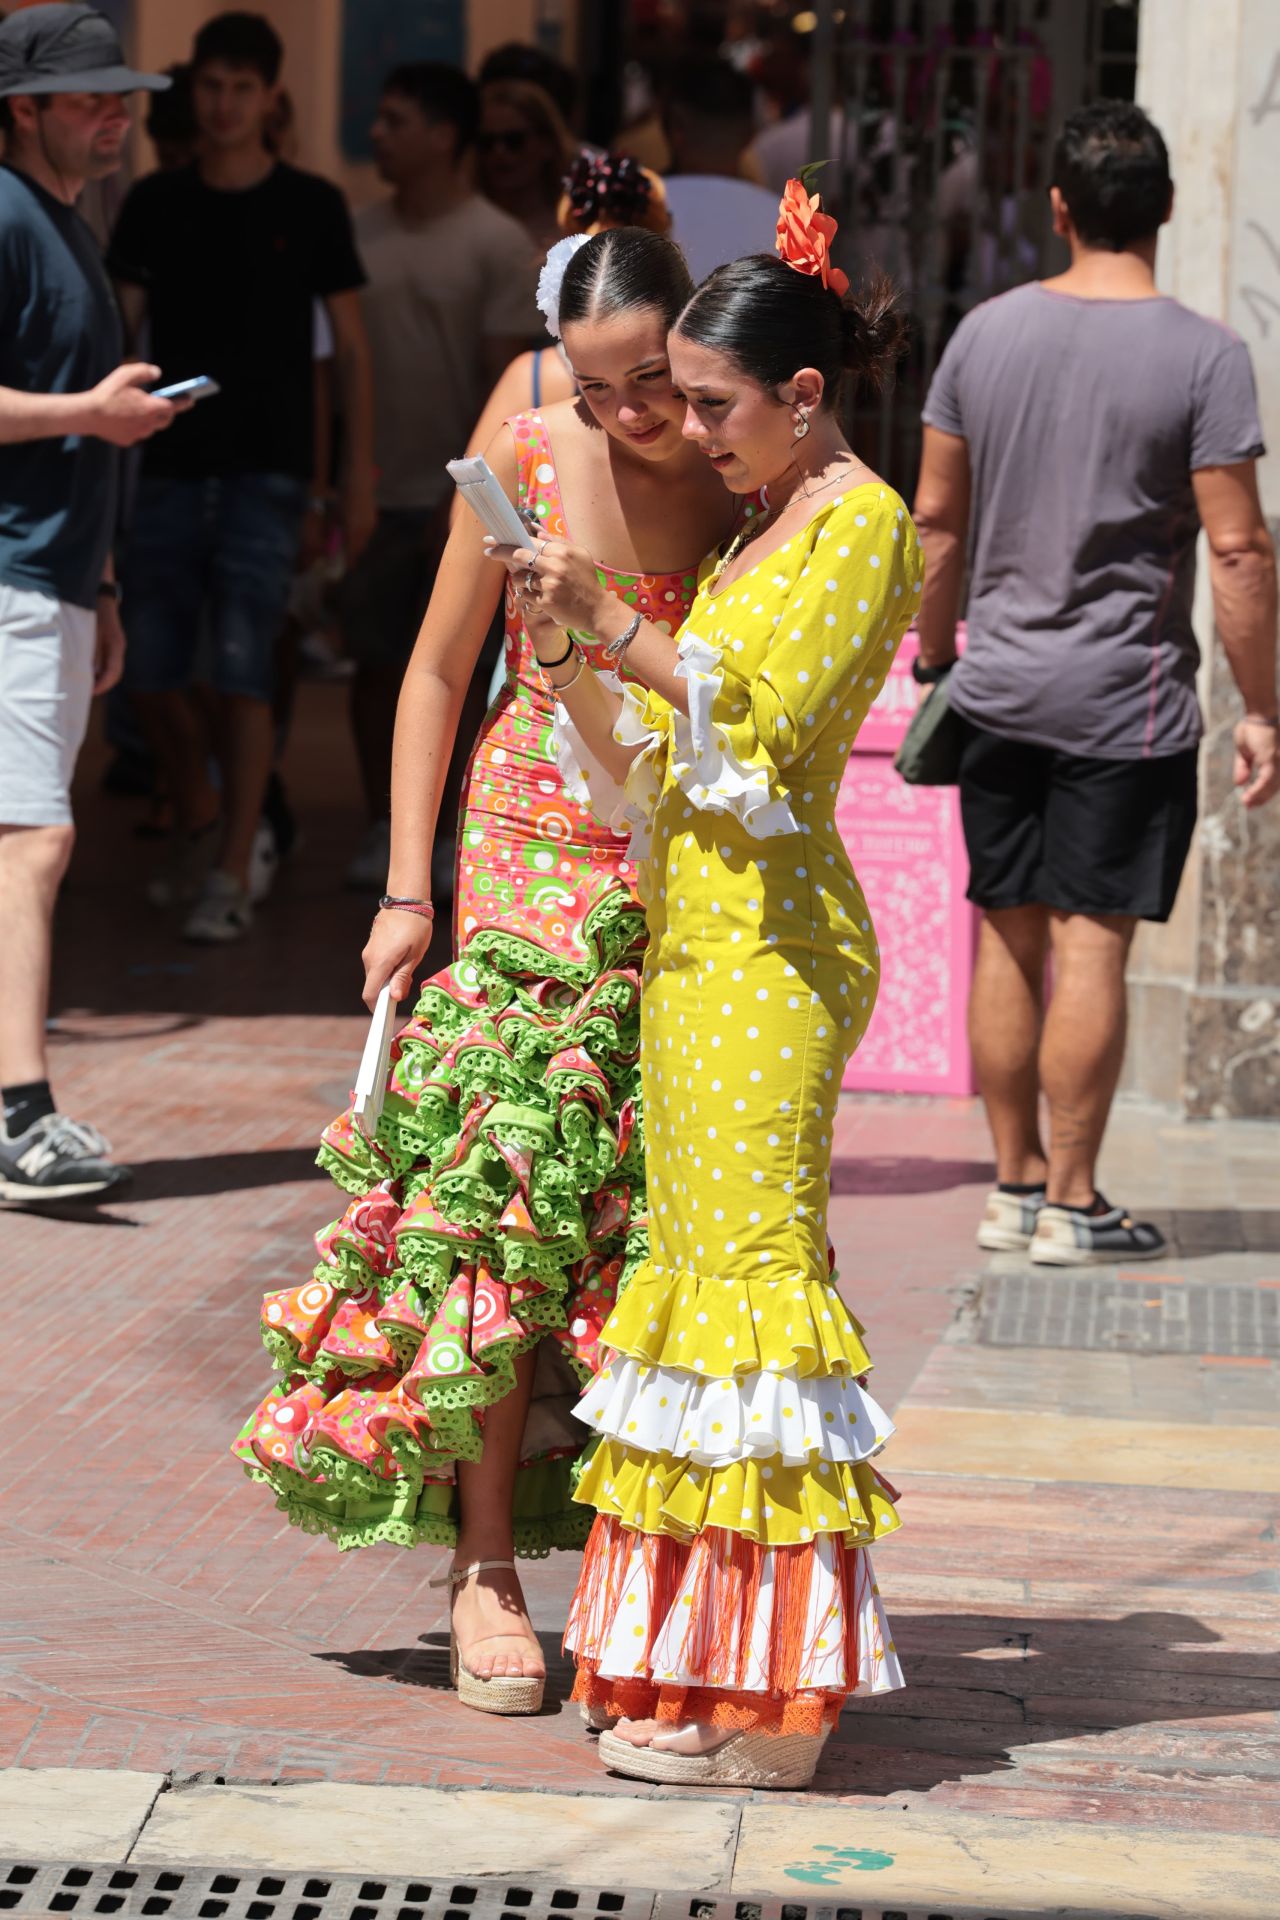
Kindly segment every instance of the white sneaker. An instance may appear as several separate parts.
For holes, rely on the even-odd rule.
[[[1045,1205],[1045,1192],[1043,1188],[1026,1195],[1011,1194],[996,1188],[988,1195],[983,1218],[976,1235],[978,1246],[987,1251],[1023,1251],[1031,1246],[1041,1212]]]
[[[390,855],[391,834],[390,821],[386,819],[374,823],[367,832],[358,851],[346,869],[344,885],[351,890],[385,892]]]
[[[252,925],[253,910],[248,892],[231,876],[215,868],[207,875],[203,893],[184,923],[182,936],[190,941],[208,944],[225,944],[240,939]]]
[[[254,906],[262,904],[270,894],[278,874],[279,860],[275,835],[269,822],[263,818],[256,829],[250,860],[248,882],[248,898]]]

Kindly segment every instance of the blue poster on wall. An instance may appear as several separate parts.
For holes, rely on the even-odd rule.
[[[413,60],[434,59],[463,64],[465,53],[465,0],[344,0],[342,15],[342,47],[340,137],[342,150],[351,160],[371,158],[370,130],[385,75],[396,65]]]

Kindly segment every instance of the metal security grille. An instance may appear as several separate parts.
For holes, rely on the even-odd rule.
[[[218,1868],[157,1868],[0,1862],[0,1911],[39,1920],[51,1915],[167,1916],[167,1920],[1023,1920],[1017,1913],[957,1906],[942,1909],[825,1902],[769,1897],[753,1898],[629,1890],[540,1886],[503,1881],[458,1882],[305,1874],[279,1874]]]
[[[1102,1275],[1048,1275],[1021,1273],[984,1278],[978,1317],[977,1344],[1223,1356],[1280,1357],[1280,1289],[1233,1283],[1204,1284],[1120,1279]]]
[[[841,223],[840,261],[856,278],[874,263],[894,279],[914,320],[915,341],[894,388],[877,400],[863,399],[851,423],[858,451],[909,496],[918,463],[921,407],[942,348],[965,314],[979,302],[1066,263],[1051,235],[1047,192],[1054,136],[1066,112],[1096,96],[1134,97],[1138,8],[1136,0],[846,0],[837,8],[820,8],[812,66],[816,130],[812,159],[831,159],[817,184]]]

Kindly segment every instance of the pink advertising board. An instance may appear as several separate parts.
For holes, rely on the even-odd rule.
[[[893,759],[919,698],[909,667],[918,649],[914,631],[904,637],[883,689],[859,733],[837,800],[837,825],[868,900],[881,951],[881,984],[869,1030],[844,1076],[845,1089],[965,1095],[975,1090],[966,1034],[966,1015],[978,916],[965,897],[968,871],[955,788],[910,787],[894,772]]]

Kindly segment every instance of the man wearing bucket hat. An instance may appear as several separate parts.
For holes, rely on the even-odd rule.
[[[130,69],[108,18],[86,5],[41,3],[0,21],[0,406],[0,927],[0,1198],[36,1202],[101,1195],[127,1178],[98,1131],[57,1112],[50,1092],[45,1044],[54,903],[74,840],[68,788],[93,697],[120,677],[124,645],[109,554],[116,510],[117,452],[168,426],[178,409],[146,392],[160,369],[136,363],[122,366],[120,318],[93,239],[74,207],[86,182],[118,169],[130,120],[126,94],[168,87],[168,78]]]

